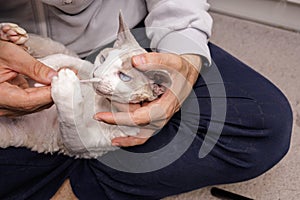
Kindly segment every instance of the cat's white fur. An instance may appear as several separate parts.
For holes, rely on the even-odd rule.
[[[53,78],[51,93],[55,105],[48,109],[40,112],[14,118],[0,117],[0,147],[5,148],[10,146],[19,147],[26,147],[41,153],[47,153],[60,152],[70,156],[75,156],[81,158],[95,158],[118,148],[111,145],[111,140],[116,137],[121,137],[131,135],[135,135],[139,132],[139,128],[113,125],[109,125],[102,122],[95,121],[92,117],[96,112],[105,111],[114,111],[108,99],[124,103],[137,103],[141,101],[150,101],[158,97],[161,91],[156,92],[157,84],[148,77],[164,76],[168,83],[170,80],[165,72],[154,72],[142,73],[131,66],[131,57],[146,52],[135,40],[124,23],[120,14],[120,23],[117,41],[115,43],[113,48],[102,50],[96,59],[94,64],[69,55],[60,54],[56,54],[40,59],[40,61],[56,70],[64,66],[70,66],[78,69],[78,76],[72,71],[68,69],[63,69],[59,71],[58,76]],[[85,79],[93,80],[94,83],[81,83],[78,77]]]

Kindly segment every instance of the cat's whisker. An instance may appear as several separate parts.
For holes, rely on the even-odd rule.
[[[99,78],[94,78],[90,79],[80,80],[80,83],[90,83],[99,82],[102,80]]]

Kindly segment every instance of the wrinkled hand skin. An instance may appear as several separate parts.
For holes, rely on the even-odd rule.
[[[132,136],[112,139],[112,144],[116,146],[126,147],[144,144],[153,134],[156,130],[161,129],[180,108],[183,102],[191,92],[193,84],[196,82],[202,65],[200,56],[191,54],[181,55],[161,53],[146,53],[132,58],[132,64],[138,69],[142,71],[146,71],[155,69],[166,70],[170,73],[172,81],[171,87],[158,99],[148,103],[127,105],[118,103],[113,103],[118,111],[114,113],[106,112],[97,113],[94,117],[96,119],[110,124],[114,124],[130,126],[139,126],[141,131],[137,136]]]
[[[42,84],[49,85],[53,76],[57,75],[57,72],[41,63],[32,57],[20,47],[10,42],[0,41],[0,116],[19,116],[35,112],[47,108],[52,105],[52,101],[50,93],[50,86],[35,88],[29,88],[28,84],[24,76],[26,76]]]

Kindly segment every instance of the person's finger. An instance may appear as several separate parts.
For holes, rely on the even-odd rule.
[[[116,138],[112,141],[112,145],[114,146],[125,147],[135,146],[144,144],[149,138],[141,138],[130,136],[128,137]]]
[[[12,112],[12,111],[5,109],[0,109],[0,116],[8,116],[13,113]]]
[[[136,112],[118,112],[114,113],[108,112],[102,112],[98,113],[93,117],[97,120],[102,121],[108,124],[115,124],[127,126],[145,126],[149,124],[150,122],[150,117],[146,115],[140,115],[139,118],[135,118],[136,114],[133,114]]]
[[[201,66],[195,66],[197,65],[201,65],[199,64],[201,60],[198,55],[193,61],[193,62],[198,63],[198,64],[192,64],[192,62],[188,61],[187,56],[180,56],[175,54],[165,53],[158,53],[152,52],[154,53],[146,53],[135,56],[132,57],[132,62],[133,66],[142,71],[163,70],[167,70],[173,78],[175,81],[178,77],[178,75],[183,76],[180,78],[183,78],[188,81],[192,84],[195,84],[194,83],[197,78],[199,74],[199,67]]]
[[[57,76],[57,72],[49,67],[38,61],[33,58],[28,58],[28,60],[21,64],[25,65],[24,66],[22,70],[21,68],[19,71],[19,73],[26,75],[36,81],[43,84],[50,84],[53,77],[56,76]],[[28,69],[26,70],[25,71],[26,65]]]
[[[53,104],[53,102],[50,103],[39,107],[34,108],[36,109],[28,110],[20,110],[13,108],[3,108],[1,109],[0,107],[0,116],[13,117],[20,116],[28,114],[50,108]]]
[[[13,79],[16,77],[17,77],[18,73],[10,70],[0,70],[0,83]]]
[[[163,127],[178,108],[177,103],[176,105],[168,100],[165,102],[161,102],[159,101],[155,102],[151,102],[148,106],[142,107],[132,112],[114,112],[116,113],[109,112],[100,112],[94,115],[94,119],[110,124],[115,124],[127,126],[139,126],[145,128],[157,130]]]
[[[132,57],[132,64],[137,68],[142,71],[146,71],[150,70],[161,69],[173,70],[176,69],[181,66],[182,62],[182,61],[181,57],[175,54],[163,53],[157,53],[153,52],[151,53],[146,53],[135,56]]]
[[[10,84],[15,85],[21,88],[22,89],[24,89],[29,88],[29,84],[27,80],[25,79],[23,75],[18,74],[16,77],[8,81]]]
[[[141,105],[139,104],[130,104],[120,103],[112,101],[111,100],[111,105],[115,108],[120,112],[133,112],[141,107]]]
[[[156,131],[149,129],[141,129],[140,133],[136,136],[120,137],[115,138],[112,140],[112,144],[113,146],[126,147],[140,145],[144,144],[153,134]]]
[[[109,124],[115,124],[129,126],[144,126],[148,125],[151,121],[150,113],[148,109],[150,108],[148,107],[142,107],[132,112],[118,112],[114,113],[110,112],[100,112],[94,115],[94,118],[97,120],[102,121]]]
[[[94,119],[104,122],[108,124],[116,125],[116,124],[120,125],[135,126],[136,126],[131,118],[130,113],[128,112],[118,112],[114,113],[110,112],[99,112],[94,115]]]
[[[44,86],[46,87],[33,88],[29,88],[25,89],[25,90],[27,94],[25,98],[26,99],[29,101],[26,103],[25,104],[26,107],[34,109],[36,107],[43,106],[41,105],[46,105],[52,102],[51,91],[51,87],[49,86]]]
[[[50,90],[49,86],[45,87],[35,88],[28,88],[24,90],[17,86],[5,82],[0,84],[1,97],[2,96],[6,97],[0,100],[2,105],[20,110],[29,110],[27,111],[33,110],[44,105],[51,103],[52,101]]]
[[[25,114],[27,114],[22,111],[11,109],[5,108],[1,109],[3,108],[0,108],[0,116],[11,117],[13,117],[20,116]]]
[[[14,44],[7,42],[1,42],[1,49],[5,49],[5,51],[1,54],[1,58],[0,59],[5,62],[8,67],[13,71],[26,75],[36,81],[40,83],[46,84],[50,84],[51,83],[52,77],[57,75],[57,72],[49,67],[40,62],[31,56],[21,48]],[[16,58],[18,59],[13,59]]]

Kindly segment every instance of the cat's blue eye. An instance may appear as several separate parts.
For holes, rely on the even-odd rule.
[[[119,77],[122,81],[127,82],[131,81],[132,79],[133,78],[121,72],[119,72]]]

